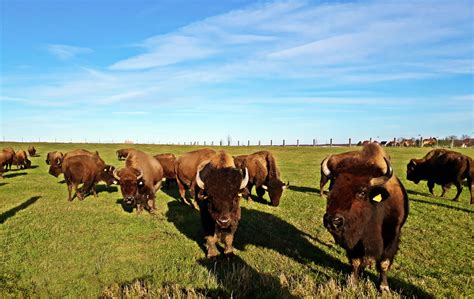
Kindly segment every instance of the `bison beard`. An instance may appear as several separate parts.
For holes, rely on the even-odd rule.
[[[217,256],[218,252],[216,244],[219,240],[225,245],[224,254],[233,254],[233,241],[234,235],[241,217],[240,205],[239,204],[240,199],[239,192],[242,181],[242,174],[240,170],[233,168],[211,169],[210,164],[201,171],[201,178],[205,185],[198,201],[207,249],[207,257],[210,258]]]

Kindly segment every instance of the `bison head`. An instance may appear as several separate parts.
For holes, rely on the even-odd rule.
[[[247,168],[244,173],[239,169],[231,167],[221,168],[217,169],[208,164],[201,170],[197,172],[196,179],[196,183],[203,192],[202,199],[207,201],[208,205],[207,204],[208,211],[218,227],[222,229],[228,228],[240,220],[240,208],[239,204],[240,198],[240,191],[246,187],[249,177]]]
[[[387,166],[385,174],[380,169],[375,169],[370,165],[358,165],[358,167],[349,168],[336,173],[324,172],[328,177],[334,177],[334,183],[333,188],[328,197],[327,208],[323,220],[324,225],[328,231],[332,234],[337,243],[347,249],[352,249],[359,241],[367,228],[370,221],[378,215],[379,207],[390,195],[385,187],[385,183],[392,177],[393,171],[389,161],[384,157]],[[326,168],[323,161],[323,171],[328,169]]]
[[[107,185],[118,184],[118,181],[114,176],[115,167],[111,165],[105,165],[101,174],[101,180],[105,182],[106,184]]]
[[[418,184],[421,180],[423,176],[422,175],[421,171],[420,166],[415,159],[412,159],[407,165],[407,180],[413,181],[416,184]]]
[[[53,175],[54,177],[58,177],[62,172],[62,167],[63,157],[62,153],[58,152],[52,152],[48,153],[47,161],[50,161],[46,163],[50,165],[49,172],[49,174]]]
[[[136,203],[136,200],[139,195],[139,191],[144,188],[145,185],[143,179],[143,170],[132,167],[126,167],[121,169],[116,169],[112,172],[114,177],[118,182],[121,188],[121,192],[124,200],[126,204],[132,205]]]
[[[267,191],[271,201],[272,206],[278,206],[280,202],[281,197],[284,190],[289,186],[289,182],[286,184],[280,180],[278,179],[270,179],[266,185],[262,185],[262,188]]]

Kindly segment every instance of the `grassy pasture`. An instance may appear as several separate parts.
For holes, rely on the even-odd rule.
[[[99,197],[88,196],[84,201],[67,202],[67,189],[62,178],[54,178],[46,172],[48,168],[44,161],[47,152],[54,150],[67,151],[78,148],[98,150],[105,161],[116,166],[123,165],[115,156],[115,150],[126,146],[98,144],[39,144],[34,144],[40,156],[31,158],[34,169],[8,171],[0,182],[0,296],[67,297],[119,297],[123,296],[222,297],[294,298],[305,297],[375,297],[379,295],[375,289],[376,269],[369,270],[365,280],[357,284],[347,280],[350,269],[343,250],[334,244],[331,236],[321,224],[325,208],[325,199],[319,197],[320,162],[327,154],[344,152],[349,148],[265,147],[275,154],[284,180],[289,180],[292,186],[284,193],[280,206],[276,208],[262,203],[242,201],[242,220],[237,231],[235,240],[236,256],[209,261],[205,259],[198,212],[176,200],[177,188],[157,192],[157,215],[127,213],[119,203],[120,193],[117,187],[98,186]],[[406,165],[410,158],[419,157],[428,152],[428,148],[388,148],[396,175],[400,177],[408,191],[410,199],[410,214],[403,229],[400,249],[389,275],[389,284],[394,291],[392,297],[471,297],[474,293],[474,206],[469,205],[469,194],[466,186],[461,195],[460,202],[429,197],[425,181],[417,185],[405,179]],[[200,147],[184,146],[135,145],[135,147],[153,154],[171,152],[177,155]],[[230,154],[241,154],[254,152],[264,147],[224,147]],[[16,149],[27,149],[27,144],[11,143],[0,143],[0,148],[12,146]],[[473,158],[474,149],[459,149]],[[455,187],[447,193],[447,198],[455,197]],[[439,196],[441,189],[438,185],[435,189]]]

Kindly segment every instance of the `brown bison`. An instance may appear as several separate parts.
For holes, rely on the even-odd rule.
[[[260,151],[252,154],[234,157],[234,161],[237,167],[243,169],[247,168],[249,173],[249,180],[244,195],[247,199],[250,198],[251,191],[254,185],[258,196],[261,199],[267,190],[268,193],[273,206],[278,206],[283,192],[287,188],[289,183],[286,184],[280,180],[280,173],[276,165],[275,157],[269,151]]]
[[[48,152],[46,160],[46,164],[50,165],[49,172],[52,176],[58,177],[62,172],[63,174],[62,167],[62,163],[63,161],[66,157],[70,157],[78,155],[88,155],[93,156],[97,158],[99,157],[99,153],[97,151],[94,153],[84,149],[79,149],[71,151],[63,155],[63,153],[58,151]]]
[[[30,156],[31,157],[35,157],[36,155],[36,150],[34,146],[32,145],[31,144],[28,148],[28,152]]]
[[[4,166],[6,165],[7,161],[7,154],[5,152],[1,151],[0,154],[0,178],[3,178]]]
[[[108,186],[116,182],[113,173],[115,169],[113,166],[108,165],[97,155],[84,154],[80,155],[66,155],[61,163],[62,173],[64,174],[64,178],[68,188],[68,200],[72,201],[71,193],[73,188],[79,200],[83,200],[85,196],[91,192],[97,197],[95,186],[101,181],[104,181]],[[82,188],[78,192],[78,185],[83,184]]]
[[[405,222],[408,214],[408,197],[406,191],[398,178],[394,176],[392,168],[381,147],[371,144],[365,147],[365,154],[358,157],[349,157],[340,161],[332,172],[327,166],[327,159],[323,163],[323,170],[326,175],[334,180],[333,187],[328,197],[326,212],[323,218],[324,225],[334,238],[335,242],[344,248],[352,266],[352,277],[357,280],[361,271],[374,260],[379,274],[379,289],[384,292],[389,290],[387,278],[387,272],[392,264],[400,242],[401,229]],[[386,165],[382,168],[369,160],[382,156]]]
[[[168,188],[171,184],[171,183],[176,181],[176,176],[175,165],[176,157],[174,154],[168,153],[164,153],[166,154],[159,154],[154,156],[154,157],[161,165],[163,169],[163,177],[166,178],[165,187]]]
[[[438,143],[436,138],[434,136],[433,138],[425,139],[422,140],[421,147],[428,146],[436,146],[437,144]]]
[[[364,146],[361,151],[352,151],[346,152],[339,154],[331,155],[325,158],[321,163],[320,191],[320,196],[322,197],[324,193],[324,187],[329,180],[330,182],[329,190],[331,190],[334,182],[332,179],[325,175],[322,165],[324,163],[326,163],[326,166],[332,173],[341,160],[354,158],[355,159],[368,155],[367,150],[371,150],[372,146],[368,147]],[[389,159],[391,158],[385,154],[385,151],[377,151],[375,156],[369,157],[371,164],[376,164],[380,167],[384,167],[385,163],[383,158],[385,157]]]
[[[197,150],[186,153],[178,157],[175,162],[175,167],[176,177],[179,189],[179,193],[181,198],[183,202],[187,202],[186,195],[186,188],[190,189],[191,196],[195,197],[195,183],[196,173],[199,165],[204,161],[210,160],[216,153],[214,150],[207,148]]]
[[[129,153],[130,152],[136,150],[132,148],[126,148],[124,149],[120,149],[116,151],[117,158],[120,160],[125,160],[127,157]]]
[[[198,201],[207,249],[207,257],[211,258],[218,255],[216,244],[219,240],[225,244],[224,254],[228,255],[233,253],[233,243],[234,235],[241,217],[240,202],[240,196],[239,192],[246,187],[249,178],[247,170],[243,171],[235,166],[232,157],[223,151],[220,151],[209,160],[201,163],[196,173],[196,184],[200,188]]]
[[[132,207],[136,207],[138,213],[141,213],[144,208],[152,213],[156,210],[155,203],[155,194],[160,187],[163,176],[163,169],[160,163],[150,155],[138,150],[135,150],[128,153],[126,161],[125,168],[117,169],[113,173],[121,188],[121,192],[123,196],[124,204]]]
[[[13,160],[13,164],[14,164],[21,169],[25,169],[31,167],[31,161],[28,159],[27,154],[24,150],[20,150],[16,152]]]
[[[4,169],[7,170],[11,170],[11,167],[14,161],[15,153],[15,152],[12,147],[8,147],[4,149],[2,151],[5,155]]]
[[[442,186],[442,192],[441,197],[444,197],[446,191],[450,188],[451,184],[455,185],[457,189],[457,193],[453,200],[457,201],[463,188],[462,183],[465,178],[467,181],[471,196],[470,204],[474,204],[474,199],[472,191],[473,185],[474,166],[471,158],[460,153],[453,151],[442,149],[435,149],[427,153],[422,159],[411,159],[407,166],[407,179],[417,184],[422,180],[427,180],[430,193],[434,195],[433,189],[435,184],[438,184]]]

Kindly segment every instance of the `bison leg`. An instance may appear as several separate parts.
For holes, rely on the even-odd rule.
[[[388,293],[390,290],[388,285],[387,276],[387,271],[388,271],[391,264],[390,260],[388,259],[382,259],[384,260],[377,261],[377,269],[380,275],[379,278],[379,286],[380,292],[384,293]]]
[[[179,194],[183,202],[186,203],[186,191],[184,186],[182,182],[178,179],[177,178],[177,182],[179,190]]]
[[[149,199],[147,202],[147,205],[149,209],[150,213],[155,213],[156,209],[155,200],[153,197],[153,199]]]
[[[217,236],[215,234],[212,236],[207,236],[205,237],[206,241],[207,254],[207,258],[213,258],[217,256],[218,256],[219,253],[216,244],[218,240]]]
[[[449,190],[451,186],[450,184],[444,184],[446,185],[442,185],[442,192],[441,197],[443,198],[447,190]]]
[[[72,201],[71,192],[72,194],[72,186],[73,188],[72,184],[68,183],[67,182],[68,192],[68,201]]]
[[[473,187],[474,187],[473,184],[474,182],[471,176],[470,175],[467,179],[468,186],[471,197],[470,204],[474,204],[474,200]]]
[[[455,187],[456,185],[457,191],[456,195],[453,199],[453,201],[458,201],[463,188],[461,182],[459,181],[457,182],[455,182]]]
[[[224,242],[225,246],[224,253],[226,255],[232,255],[233,253],[233,241],[234,237],[233,233],[228,233],[224,235]]]
[[[351,262],[352,270],[351,278],[356,282],[358,281],[362,270],[363,270],[362,261],[362,259],[360,258],[354,258],[349,262]]]
[[[141,203],[137,203],[136,208],[137,206],[137,214],[141,214],[143,210],[143,205]]]
[[[435,197],[433,189],[435,184],[434,183],[433,181],[428,181],[427,186],[428,184],[429,191],[433,197],[434,195]]]
[[[259,198],[263,198],[263,197],[265,193],[265,189],[262,188],[264,187],[259,186],[261,187],[256,187],[256,191],[257,195]]]

